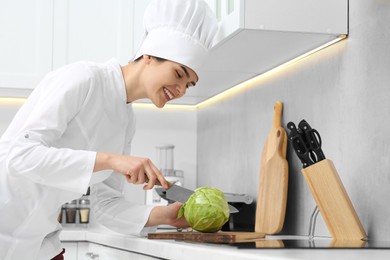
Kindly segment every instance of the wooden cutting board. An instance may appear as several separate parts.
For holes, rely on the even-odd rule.
[[[286,159],[287,145],[288,140],[286,130],[281,126],[282,116],[282,103],[279,101],[275,103],[272,126],[262,151],[260,166],[260,173],[258,194],[255,225],[255,232],[269,234],[277,234],[282,230],[286,211],[286,206],[288,187],[288,163]]]
[[[181,240],[198,242],[217,243],[232,243],[249,242],[253,241],[257,239],[263,238],[266,236],[264,234],[252,232],[227,232],[221,231],[214,233],[204,233],[193,231],[195,232],[170,232],[148,233],[148,239],[160,239]]]

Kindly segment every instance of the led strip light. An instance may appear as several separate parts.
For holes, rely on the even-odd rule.
[[[196,104],[192,105],[170,104],[166,104],[163,109],[196,109],[210,105],[219,101],[238,94],[250,88],[258,85],[261,80],[268,76],[279,72],[290,65],[299,61],[327,47],[347,38],[347,35],[340,35],[340,36],[331,41],[324,44],[314,49],[295,58],[284,63],[265,72],[246,81],[232,87],[218,94]],[[134,103],[134,107],[151,108],[158,109],[153,104],[143,103]]]
[[[258,85],[261,80],[270,75],[279,72],[288,66],[293,64],[304,58],[309,56],[329,46],[346,38],[346,35],[342,35],[337,38],[331,41],[297,57],[284,63],[265,72],[248,80],[230,88],[193,106],[197,108],[203,107],[219,101],[226,98],[226,97],[235,95],[245,90]]]
[[[252,87],[257,86],[260,81],[271,74],[277,73],[279,72],[288,66],[331,45],[347,38],[347,35],[340,35],[339,37],[331,41],[297,57],[263,73],[248,80],[230,88],[218,94],[198,103],[193,105],[175,104],[166,104],[163,109],[166,110],[178,110],[189,109],[191,110],[196,109],[210,105],[226,98],[226,97],[233,96],[239,93]],[[16,98],[0,97],[0,105],[5,104],[22,104],[27,98]],[[136,108],[155,109],[160,109],[149,103],[138,103],[136,102],[132,105]]]

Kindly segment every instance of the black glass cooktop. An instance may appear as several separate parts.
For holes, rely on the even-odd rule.
[[[306,249],[390,249],[390,241],[376,241],[366,240],[344,241],[338,241],[330,239],[280,239],[282,240],[274,239],[264,239],[262,240],[258,240],[254,242],[237,243],[233,245],[241,249]]]

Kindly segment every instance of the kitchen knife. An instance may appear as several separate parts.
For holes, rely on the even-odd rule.
[[[311,126],[303,119],[299,124],[297,128],[293,122],[288,122],[287,126],[290,131],[288,137],[292,145],[294,150],[301,161],[303,165],[303,169],[307,167],[325,159],[325,156],[322,150],[321,145],[322,141],[320,136],[317,130],[311,128]]]
[[[166,190],[166,198],[169,200],[177,201],[180,202],[185,203],[188,199],[194,192],[194,191],[172,183],[170,186],[168,190]],[[231,213],[235,213],[240,212],[235,207],[229,204],[228,204],[230,212]]]
[[[176,201],[183,203],[185,203],[188,199],[194,192],[194,191],[175,184],[168,181],[167,180],[168,186],[169,188],[166,190],[162,188],[158,187],[154,188],[159,195],[161,197],[169,202]],[[228,204],[231,215],[233,213],[239,213],[238,209],[233,206],[229,204]],[[158,180],[155,184],[161,186],[160,182]]]

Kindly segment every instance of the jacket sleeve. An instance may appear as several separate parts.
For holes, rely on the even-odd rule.
[[[109,178],[102,182],[91,186],[92,211],[95,218],[99,223],[112,230],[124,234],[139,235],[143,236],[150,232],[155,232],[157,227],[144,227],[149,217],[151,211],[153,207],[142,204],[136,204],[125,199],[123,195],[123,188],[125,184],[125,178],[121,175],[113,172]],[[134,115],[132,121],[128,124],[126,141],[123,153],[129,155],[131,150],[131,142],[134,135],[136,121]]]
[[[157,227],[144,227],[148,219],[153,206],[149,206],[141,204],[137,204],[127,201],[122,194],[122,190],[125,179],[122,175],[114,173],[103,182],[91,186],[91,196],[93,216],[99,223],[112,230],[122,234],[141,235],[145,235],[150,232],[154,232]]]
[[[69,121],[73,119],[81,108],[88,97],[89,89],[92,83],[89,71],[82,64],[74,64],[48,74],[33,92],[19,111],[7,131],[16,133],[9,133],[9,147],[6,158],[6,165],[8,173],[15,176],[28,178],[34,182],[53,187],[79,193],[85,193],[92,175],[96,157],[96,152],[81,150],[76,150],[58,147],[54,147],[53,143],[60,138],[66,129]]]

